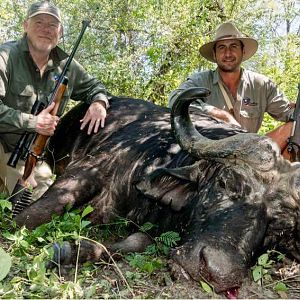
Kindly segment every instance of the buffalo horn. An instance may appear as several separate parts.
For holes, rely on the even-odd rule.
[[[279,149],[269,138],[252,133],[241,133],[218,140],[212,140],[205,137],[199,133],[190,119],[189,110],[190,104],[197,99],[199,99],[205,102],[205,98],[210,95],[210,91],[205,88],[189,88],[178,94],[171,111],[171,125],[176,138],[181,148],[187,151],[192,155],[200,159],[222,160],[227,159],[241,160],[247,163],[254,164],[257,162],[257,168],[267,170],[274,166],[274,158],[278,155]]]

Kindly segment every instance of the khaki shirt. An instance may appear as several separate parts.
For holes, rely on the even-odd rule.
[[[293,109],[290,107],[289,102],[272,81],[265,76],[248,70],[242,69],[241,77],[237,93],[237,98],[234,99],[228,89],[223,85],[232,103],[234,112],[234,116],[245,130],[256,133],[259,129],[262,123],[265,111],[266,112],[271,115],[274,119],[285,122],[289,120],[293,113]],[[207,97],[206,103],[198,99],[194,104],[205,112],[209,112],[213,107],[229,111],[218,82],[222,83],[221,79],[217,70],[218,69],[201,72],[198,72],[192,75],[175,90],[169,95],[169,106],[171,107],[175,100],[177,94],[186,89],[192,87],[203,87],[207,88],[211,91],[211,95]]]
[[[34,132],[35,130],[37,117],[30,114],[32,107],[36,100],[42,101],[46,106],[56,83],[56,80],[61,73],[64,66],[67,60],[68,55],[58,47],[52,50],[47,67],[42,78],[38,68],[32,59],[28,47],[26,36],[18,41],[8,42],[0,46],[0,140],[6,152],[12,152],[23,131]],[[66,75],[69,79],[67,88],[62,99],[64,107],[70,98],[74,100],[83,101],[89,104],[97,100],[103,100],[108,105],[106,94],[106,90],[102,83],[89,75],[77,61],[73,60]]]

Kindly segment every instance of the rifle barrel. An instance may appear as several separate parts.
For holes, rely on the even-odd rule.
[[[54,96],[56,94],[59,87],[63,82],[70,65],[73,59],[85,31],[89,25],[91,21],[85,20],[82,22],[82,26],[81,31],[77,39],[70,55],[66,63],[62,72],[59,77],[53,93]],[[54,100],[53,97],[51,97],[49,102],[49,106]]]

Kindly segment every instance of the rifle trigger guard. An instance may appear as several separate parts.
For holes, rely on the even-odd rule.
[[[43,159],[43,155],[41,156],[36,155],[34,152],[30,151],[30,155],[31,155],[37,159],[39,161]]]

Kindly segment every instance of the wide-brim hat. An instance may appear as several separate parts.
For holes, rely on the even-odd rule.
[[[224,23],[218,27],[214,40],[205,44],[200,47],[200,53],[203,57],[212,62],[216,62],[214,55],[214,46],[218,41],[235,39],[239,40],[243,43],[244,47],[244,53],[242,61],[244,61],[248,59],[253,56],[256,52],[258,47],[258,42],[254,39],[243,35],[231,22],[226,22],[228,23]]]
[[[29,8],[27,12],[27,19],[28,19],[40,14],[46,14],[50,15],[54,17],[60,22],[61,22],[61,14],[59,9],[54,5],[48,1],[42,1],[34,3],[29,7]]]

